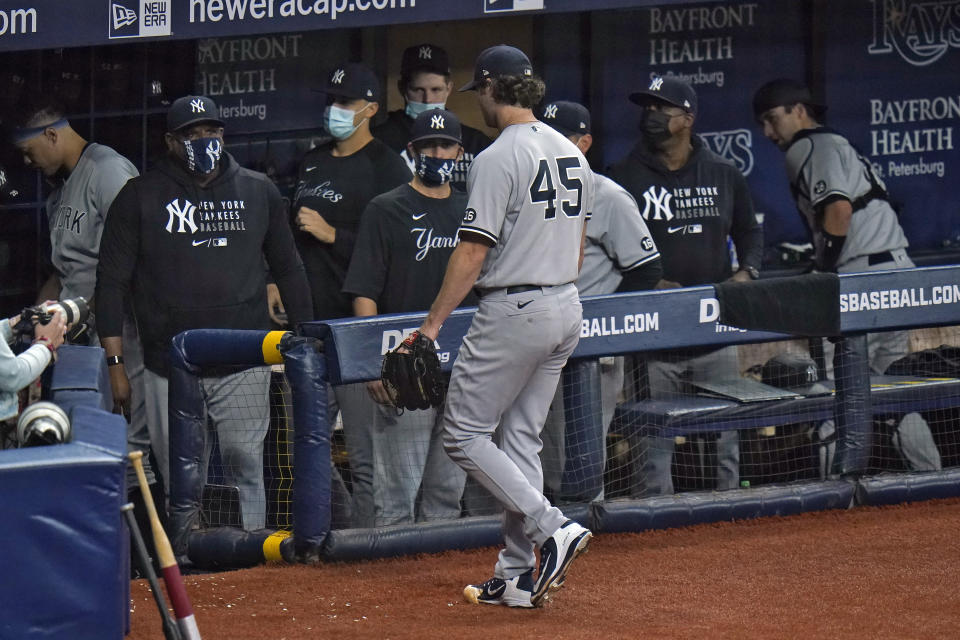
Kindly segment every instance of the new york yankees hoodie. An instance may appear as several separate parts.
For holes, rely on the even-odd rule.
[[[675,171],[671,170],[640,141],[627,157],[609,169],[609,176],[626,189],[634,197],[661,254],[664,279],[690,286],[721,282],[732,275],[731,259],[727,246],[728,235],[734,240],[740,268],[751,267],[760,269],[763,244],[762,228],[758,225],[746,181],[741,172],[730,162],[706,148],[698,135],[692,138],[693,149],[687,163]]]
[[[107,217],[102,238],[95,299],[100,337],[121,336],[124,299],[130,291],[147,368],[161,375],[168,376],[170,340],[181,331],[198,328],[261,329],[270,328],[265,291],[266,279],[265,259],[278,286],[292,325],[311,318],[311,300],[303,265],[296,250],[286,216],[286,208],[276,187],[265,175],[240,167],[229,154],[224,153],[219,176],[202,188],[180,163],[166,157],[153,169],[127,182],[114,200]]]

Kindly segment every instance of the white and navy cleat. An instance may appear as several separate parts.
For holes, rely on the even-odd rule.
[[[545,541],[540,550],[540,571],[531,596],[531,602],[534,607],[540,606],[547,596],[549,591],[559,589],[564,583],[567,571],[573,560],[586,551],[592,536],[591,532],[574,521],[568,520],[549,538]]]

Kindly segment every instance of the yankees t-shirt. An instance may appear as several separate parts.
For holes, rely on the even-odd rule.
[[[576,285],[581,296],[611,294],[616,290],[623,278],[622,274],[659,258],[659,252],[632,196],[619,185],[605,176],[594,174],[594,182],[596,190],[592,215],[587,225],[587,237],[584,249],[584,259]]]
[[[882,188],[884,183],[873,172],[868,160],[862,157],[844,137],[825,127],[801,131],[794,139],[786,153],[786,165],[789,179],[798,207],[812,232],[817,256],[822,255],[824,240],[818,212],[829,202],[839,199],[854,201],[866,195],[872,189],[871,178]],[[857,257],[908,247],[908,242],[890,203],[883,199],[872,199],[863,208],[853,212],[848,232],[838,260],[839,265]]]
[[[625,159],[611,168],[610,177],[625,188],[634,198],[661,254],[664,279],[677,282],[683,286],[710,284],[724,281],[732,275],[731,260],[727,245],[727,236],[733,238],[741,269],[749,266],[759,269],[761,265],[763,240],[761,227],[757,223],[750,193],[742,173],[731,163],[707,149],[698,137],[692,139],[693,150],[685,166],[670,171],[656,155],[649,152],[641,141]]]
[[[398,153],[408,165],[411,171],[415,171],[415,159],[409,156],[407,149],[407,145],[411,138],[414,119],[407,116],[403,109],[390,112],[386,121],[372,129],[372,134]],[[463,157],[455,164],[451,185],[458,190],[465,191],[467,175],[474,158],[491,143],[490,139],[480,131],[461,123],[462,146],[464,150]]]
[[[362,218],[353,255],[343,288],[346,294],[374,299],[379,314],[424,311],[428,310],[440,289],[450,256],[459,241],[457,235],[467,198],[464,193],[452,189],[449,197],[441,199],[425,196],[407,184],[375,197],[368,205]],[[466,306],[476,304],[472,292],[462,304]]]
[[[594,196],[593,172],[579,149],[563,135],[547,125],[537,121],[511,125],[505,128],[493,144],[476,157],[468,177],[468,204],[461,226],[461,232],[483,237],[493,245],[485,258],[476,285],[482,289],[493,289],[519,285],[555,286],[574,282],[578,276],[579,252],[583,226],[591,213]]]
[[[332,156],[333,142],[317,148],[307,154],[301,164],[298,183],[291,212],[291,220],[297,247],[303,260],[311,290],[316,320],[353,316],[351,299],[341,290],[353,251],[361,216],[366,206],[373,197],[410,181],[411,174],[402,159],[379,140],[374,139],[349,157]],[[334,244],[323,243],[307,232],[299,230],[295,222],[298,210],[303,206],[316,210],[337,231]]]

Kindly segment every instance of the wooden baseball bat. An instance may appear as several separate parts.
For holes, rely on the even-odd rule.
[[[133,503],[128,503],[121,508],[125,515],[133,544],[137,552],[137,557],[144,575],[148,581],[161,617],[165,640],[183,640],[176,623],[169,612],[163,596],[146,547],[133,513]]]
[[[189,599],[169,540],[160,522],[146,478],[141,460],[143,453],[139,451],[134,451],[128,454],[136,472],[142,495],[150,519],[155,549],[181,634],[184,640],[202,640],[200,635]]]

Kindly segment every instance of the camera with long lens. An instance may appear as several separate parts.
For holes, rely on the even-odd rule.
[[[83,296],[71,299],[65,299],[24,308],[20,315],[20,319],[14,330],[17,336],[14,351],[18,353],[28,347],[32,341],[35,324],[47,325],[52,319],[58,310],[63,316],[67,325],[66,342],[74,343],[81,342],[84,338],[88,331],[86,321],[89,315],[89,307]]]

